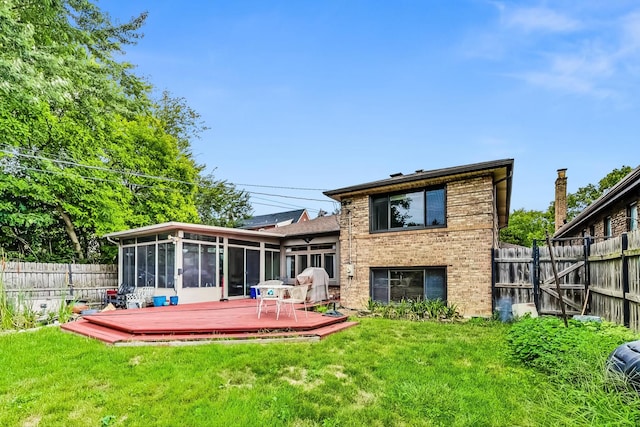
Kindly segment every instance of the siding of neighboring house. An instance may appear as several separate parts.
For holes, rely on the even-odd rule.
[[[343,205],[340,221],[341,273],[341,302],[345,307],[364,308],[370,296],[370,269],[377,267],[399,268],[408,267],[446,267],[447,302],[457,305],[465,316],[490,315],[492,310],[491,283],[492,276],[491,257],[492,247],[496,246],[498,226],[495,195],[492,174],[467,178],[449,178],[430,181],[428,185],[446,183],[446,227],[441,228],[373,233],[369,231],[369,193],[350,198],[351,204]],[[346,265],[351,263],[355,265],[354,278],[347,278]],[[407,189],[406,185],[397,189]],[[422,182],[414,185],[426,185]],[[386,191],[393,190],[387,186]]]

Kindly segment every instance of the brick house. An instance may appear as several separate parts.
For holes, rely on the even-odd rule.
[[[465,316],[486,316],[492,313],[492,249],[498,246],[498,230],[507,226],[512,185],[513,158],[428,171],[420,170],[408,175],[395,174],[386,179],[328,191],[323,194],[341,203],[340,226],[340,271],[341,305],[351,308],[365,308],[370,298],[382,302],[399,301],[404,298],[440,298],[457,305]]]
[[[564,223],[563,219],[566,218],[566,178],[564,174],[564,168],[558,171],[559,175],[556,181],[556,231],[553,238],[565,238],[590,236],[594,238],[606,238],[620,235],[624,233],[638,229],[638,203],[640,199],[640,167],[637,167],[568,223]],[[561,218],[564,211],[565,217]],[[565,191],[563,199],[563,187]]]

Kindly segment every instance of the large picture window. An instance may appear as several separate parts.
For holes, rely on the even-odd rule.
[[[444,187],[440,187],[408,192],[372,196],[370,206],[370,231],[374,232],[437,227],[442,227],[446,226],[445,191]]]
[[[414,268],[400,268],[396,269],[388,268],[377,268],[371,269],[370,292],[370,296],[372,300],[386,304],[390,302],[399,302],[403,300],[411,300],[428,299],[432,300],[439,299],[446,302],[446,268],[442,267],[418,267]]]

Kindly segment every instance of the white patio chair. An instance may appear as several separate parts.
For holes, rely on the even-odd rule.
[[[126,300],[126,307],[127,309],[132,308],[140,308],[144,307],[145,300],[141,293],[138,291],[134,291],[134,292],[126,294],[125,296]]]
[[[282,305],[289,305],[290,307],[289,317],[291,317],[291,313],[292,311],[296,322],[297,322],[296,310],[294,306],[296,304],[303,304],[305,312],[305,317],[308,317],[306,300],[309,287],[308,285],[299,285],[292,288],[288,290],[288,297],[284,295],[284,291],[280,296],[277,301],[277,313],[276,318],[279,319],[280,310]]]
[[[267,303],[269,300],[277,302],[279,296],[282,289],[276,288],[283,285],[283,282],[280,280],[266,280],[268,281],[261,282],[256,285],[256,290],[257,308],[258,318],[260,318],[262,312],[268,312],[268,305]]]
[[[137,288],[136,292],[137,291],[143,301],[143,306],[147,306],[152,304],[152,299],[154,295],[155,291],[155,287],[149,286],[145,286],[143,287]]]

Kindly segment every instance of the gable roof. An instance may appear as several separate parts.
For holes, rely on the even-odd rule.
[[[337,215],[329,215],[312,219],[308,221],[301,222],[280,227],[270,231],[273,233],[281,234],[285,237],[289,237],[307,235],[329,235],[334,234],[338,235],[340,232],[340,227],[339,220]]]
[[[401,184],[409,184],[419,181],[426,181],[441,178],[460,176],[475,176],[485,173],[492,173],[496,190],[498,219],[500,227],[504,227],[508,224],[514,159],[509,159],[498,160],[426,171],[419,170],[412,174],[404,175],[400,173],[391,175],[390,178],[324,192],[325,195],[340,202],[343,198],[356,195],[369,194],[388,188],[396,187]]]
[[[247,229],[254,229],[277,226],[277,224],[289,221],[292,223],[297,223],[304,213],[305,213],[306,209],[300,209],[296,210],[256,216],[250,218],[244,221],[243,224],[238,228]]]
[[[573,235],[583,230],[594,217],[597,217],[612,206],[632,195],[637,195],[640,191],[640,165],[621,180],[582,211],[575,218],[558,229],[554,235],[557,238]]]

